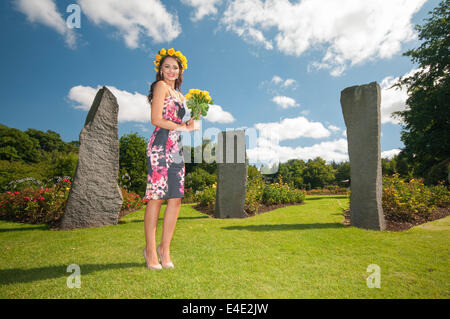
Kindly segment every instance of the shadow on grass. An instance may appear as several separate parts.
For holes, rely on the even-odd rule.
[[[178,217],[177,220],[181,220],[186,219],[188,220],[193,219],[206,219],[210,217],[206,215],[207,216],[203,216],[187,217]],[[125,220],[120,220],[118,224],[138,223],[142,223],[145,221],[140,219],[138,220],[129,220],[131,221]],[[164,218],[165,217],[161,216],[157,219],[159,220],[163,220]]]
[[[4,232],[19,231],[26,231],[43,230],[48,230],[50,229],[49,226],[45,225],[40,225],[38,226],[33,227],[15,228],[0,228],[0,233]]]
[[[343,195],[330,196],[328,195],[306,195],[309,196],[315,196],[313,197],[308,197],[307,196],[306,201],[313,200],[331,199],[344,199],[348,197],[349,196]]]
[[[345,225],[338,223],[313,223],[311,224],[266,224],[258,225],[236,226],[232,226],[222,227],[222,229],[231,230],[239,230],[260,231],[277,231],[300,230],[316,229],[335,228],[345,228]]]
[[[42,280],[54,279],[61,277],[67,277],[74,273],[72,272],[67,272],[68,265],[61,265],[59,266],[52,266],[28,269],[13,268],[11,269],[4,269],[0,270],[0,285],[4,285],[18,283],[24,283]],[[140,263],[127,263],[105,264],[80,264],[80,275],[82,276],[96,271],[118,269],[136,267],[141,267],[145,268],[145,262]]]

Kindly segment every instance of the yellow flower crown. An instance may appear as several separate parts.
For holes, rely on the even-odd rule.
[[[163,58],[167,56],[171,56],[178,59],[182,64],[182,68],[181,72],[185,72],[183,71],[187,69],[187,60],[185,56],[179,51],[176,51],[172,48],[171,48],[167,50],[163,47],[156,55],[154,63],[156,67],[153,69],[157,72],[159,72],[159,68],[160,62]]]

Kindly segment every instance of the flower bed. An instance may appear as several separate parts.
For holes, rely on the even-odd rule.
[[[55,227],[60,220],[64,212],[68,197],[71,185],[71,178],[56,178],[53,185],[45,188],[29,186],[16,191],[10,191],[0,194],[0,219],[9,220],[23,223],[40,224],[45,223]],[[142,200],[140,196],[122,189],[123,201],[120,214],[119,219],[129,213],[143,208],[147,201]]]
[[[292,188],[287,183],[280,183],[266,184],[262,179],[256,178],[255,179],[249,180],[247,184],[244,210],[248,216],[252,216],[256,214],[284,206],[303,203],[305,199],[305,193],[304,191]],[[199,203],[195,208],[203,212],[212,216],[214,214],[216,194],[216,183],[212,186],[205,189],[197,194],[195,200]]]

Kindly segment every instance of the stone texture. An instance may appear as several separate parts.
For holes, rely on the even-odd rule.
[[[217,173],[216,203],[214,216],[217,218],[242,218],[246,217],[244,209],[246,193],[247,177],[247,159],[245,143],[245,130],[236,130],[234,131],[223,131],[219,133],[216,153]]]
[[[349,87],[342,91],[340,100],[347,131],[348,150],[350,162],[350,187],[351,191],[350,200],[350,215],[352,225],[361,228],[377,230],[384,230],[386,226],[382,206],[382,181],[381,158],[380,136],[381,132],[381,116],[380,111],[381,93],[380,86],[375,82],[365,85]]]
[[[117,224],[123,199],[121,191],[117,183],[119,166],[118,114],[119,107],[115,97],[105,86],[97,92],[86,119],[85,124],[80,134],[79,158],[74,179],[60,227],[66,229],[94,227]]]

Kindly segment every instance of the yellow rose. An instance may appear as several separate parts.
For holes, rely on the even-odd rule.
[[[186,66],[188,65],[183,63],[183,69],[187,69],[188,67]]]
[[[159,54],[163,56],[166,55],[166,51],[165,48],[162,48],[159,53],[161,53]]]
[[[170,56],[174,55],[175,51],[172,47],[171,50],[170,48],[167,52]]]
[[[176,51],[175,54],[176,56],[181,58],[182,55],[180,51]]]
[[[161,59],[161,57],[158,53],[156,56],[156,61],[160,61]]]
[[[183,64],[187,64],[187,58],[186,60],[185,56],[181,56],[180,58]]]
[[[208,96],[206,96],[206,98],[209,102],[211,99],[211,98],[208,94]]]
[[[153,61],[156,66],[159,66],[159,62],[157,61]]]
[[[185,95],[186,100],[187,99],[191,99],[192,97],[193,96],[189,93]]]
[[[158,68],[154,67],[156,68],[154,68],[155,72],[158,72]]]
[[[194,89],[194,94],[198,94],[202,91],[201,90],[197,89]]]

